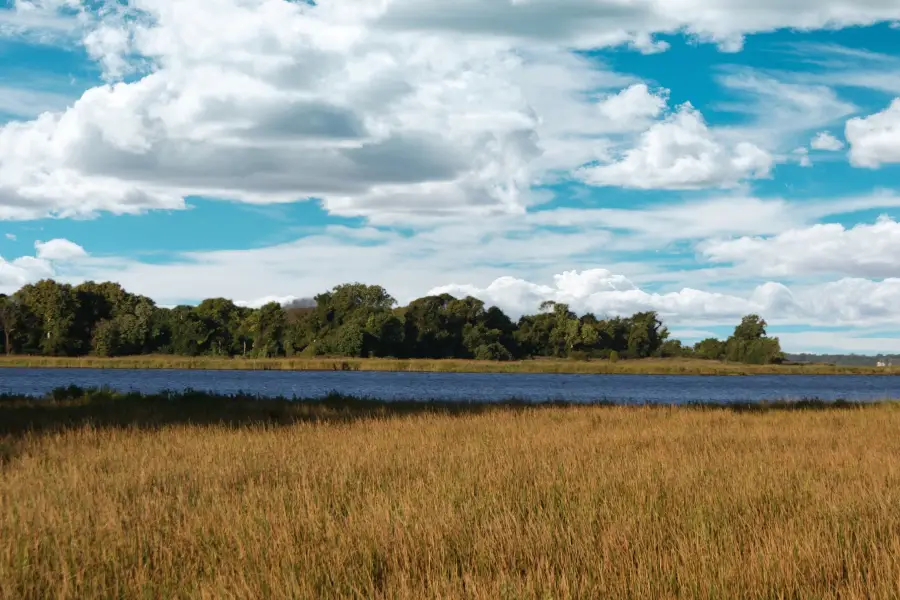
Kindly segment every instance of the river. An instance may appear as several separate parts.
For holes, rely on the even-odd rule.
[[[479,374],[457,373],[241,371],[88,369],[14,369],[0,369],[0,393],[41,395],[55,388],[73,385],[84,387],[108,387],[121,391],[137,391],[145,393],[191,389],[227,394],[246,393],[263,396],[281,396],[305,398],[320,397],[330,392],[388,400],[425,400],[494,401],[513,399],[532,401],[560,400],[574,402],[663,403],[754,401],[795,399],[856,400],[900,399],[900,377],[881,376],[777,375],[742,376],[599,375],[557,374]]]

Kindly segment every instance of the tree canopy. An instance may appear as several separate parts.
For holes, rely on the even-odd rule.
[[[119,284],[88,282],[74,286],[47,279],[24,287],[10,296],[0,295],[0,325],[5,353],[63,356],[95,355],[105,357],[148,354],[270,358],[286,356],[321,356],[509,360],[537,357],[618,359],[680,356],[754,363],[772,363],[783,359],[778,339],[767,337],[765,321],[757,315],[746,315],[728,340],[706,339],[691,347],[673,339],[657,313],[649,311],[624,316],[599,317],[591,313],[579,315],[565,303],[545,302],[533,313],[514,321],[500,309],[473,297],[457,298],[448,294],[420,298],[402,307],[383,287],[356,283],[340,285],[310,300],[283,306],[273,302],[252,310],[224,298],[209,298],[194,306],[159,307],[149,298],[127,292]]]

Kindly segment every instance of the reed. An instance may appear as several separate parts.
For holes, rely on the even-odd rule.
[[[797,365],[753,365],[694,359],[646,359],[611,362],[606,360],[592,360],[588,361],[541,359],[506,362],[447,359],[380,359],[302,358],[253,359],[157,355],[110,358],[17,356],[0,357],[0,367],[39,368],[199,369],[216,370],[359,371],[453,372],[486,373],[558,373],[581,374],[649,374],[672,375],[750,375],[773,374],[798,375],[893,375],[900,373],[900,368],[856,367],[819,364]]]
[[[41,400],[7,397],[0,400],[0,423],[19,422],[0,436],[0,598],[492,598],[896,598],[900,593],[900,410],[896,404],[780,403],[768,406],[624,407],[387,403],[334,397],[303,403],[187,393],[146,397],[70,389]]]

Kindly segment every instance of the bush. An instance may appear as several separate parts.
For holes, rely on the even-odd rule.
[[[508,361],[513,360],[513,357],[509,350],[499,343],[495,342],[490,344],[485,344],[477,347],[474,353],[474,359],[479,360]]]
[[[609,353],[609,361],[612,362],[618,362],[619,358],[619,353],[614,350]]]
[[[584,351],[579,350],[577,351],[573,351],[569,353],[569,357],[571,360],[582,361],[589,361],[591,357],[589,353]]]

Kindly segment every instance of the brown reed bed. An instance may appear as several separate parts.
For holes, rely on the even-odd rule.
[[[808,402],[762,406],[654,407],[400,404],[333,398],[304,403],[188,394],[150,397],[70,390],[40,401],[7,397],[0,401],[0,489],[0,598],[861,598],[896,598],[900,593],[900,409],[896,404],[862,405]]]

